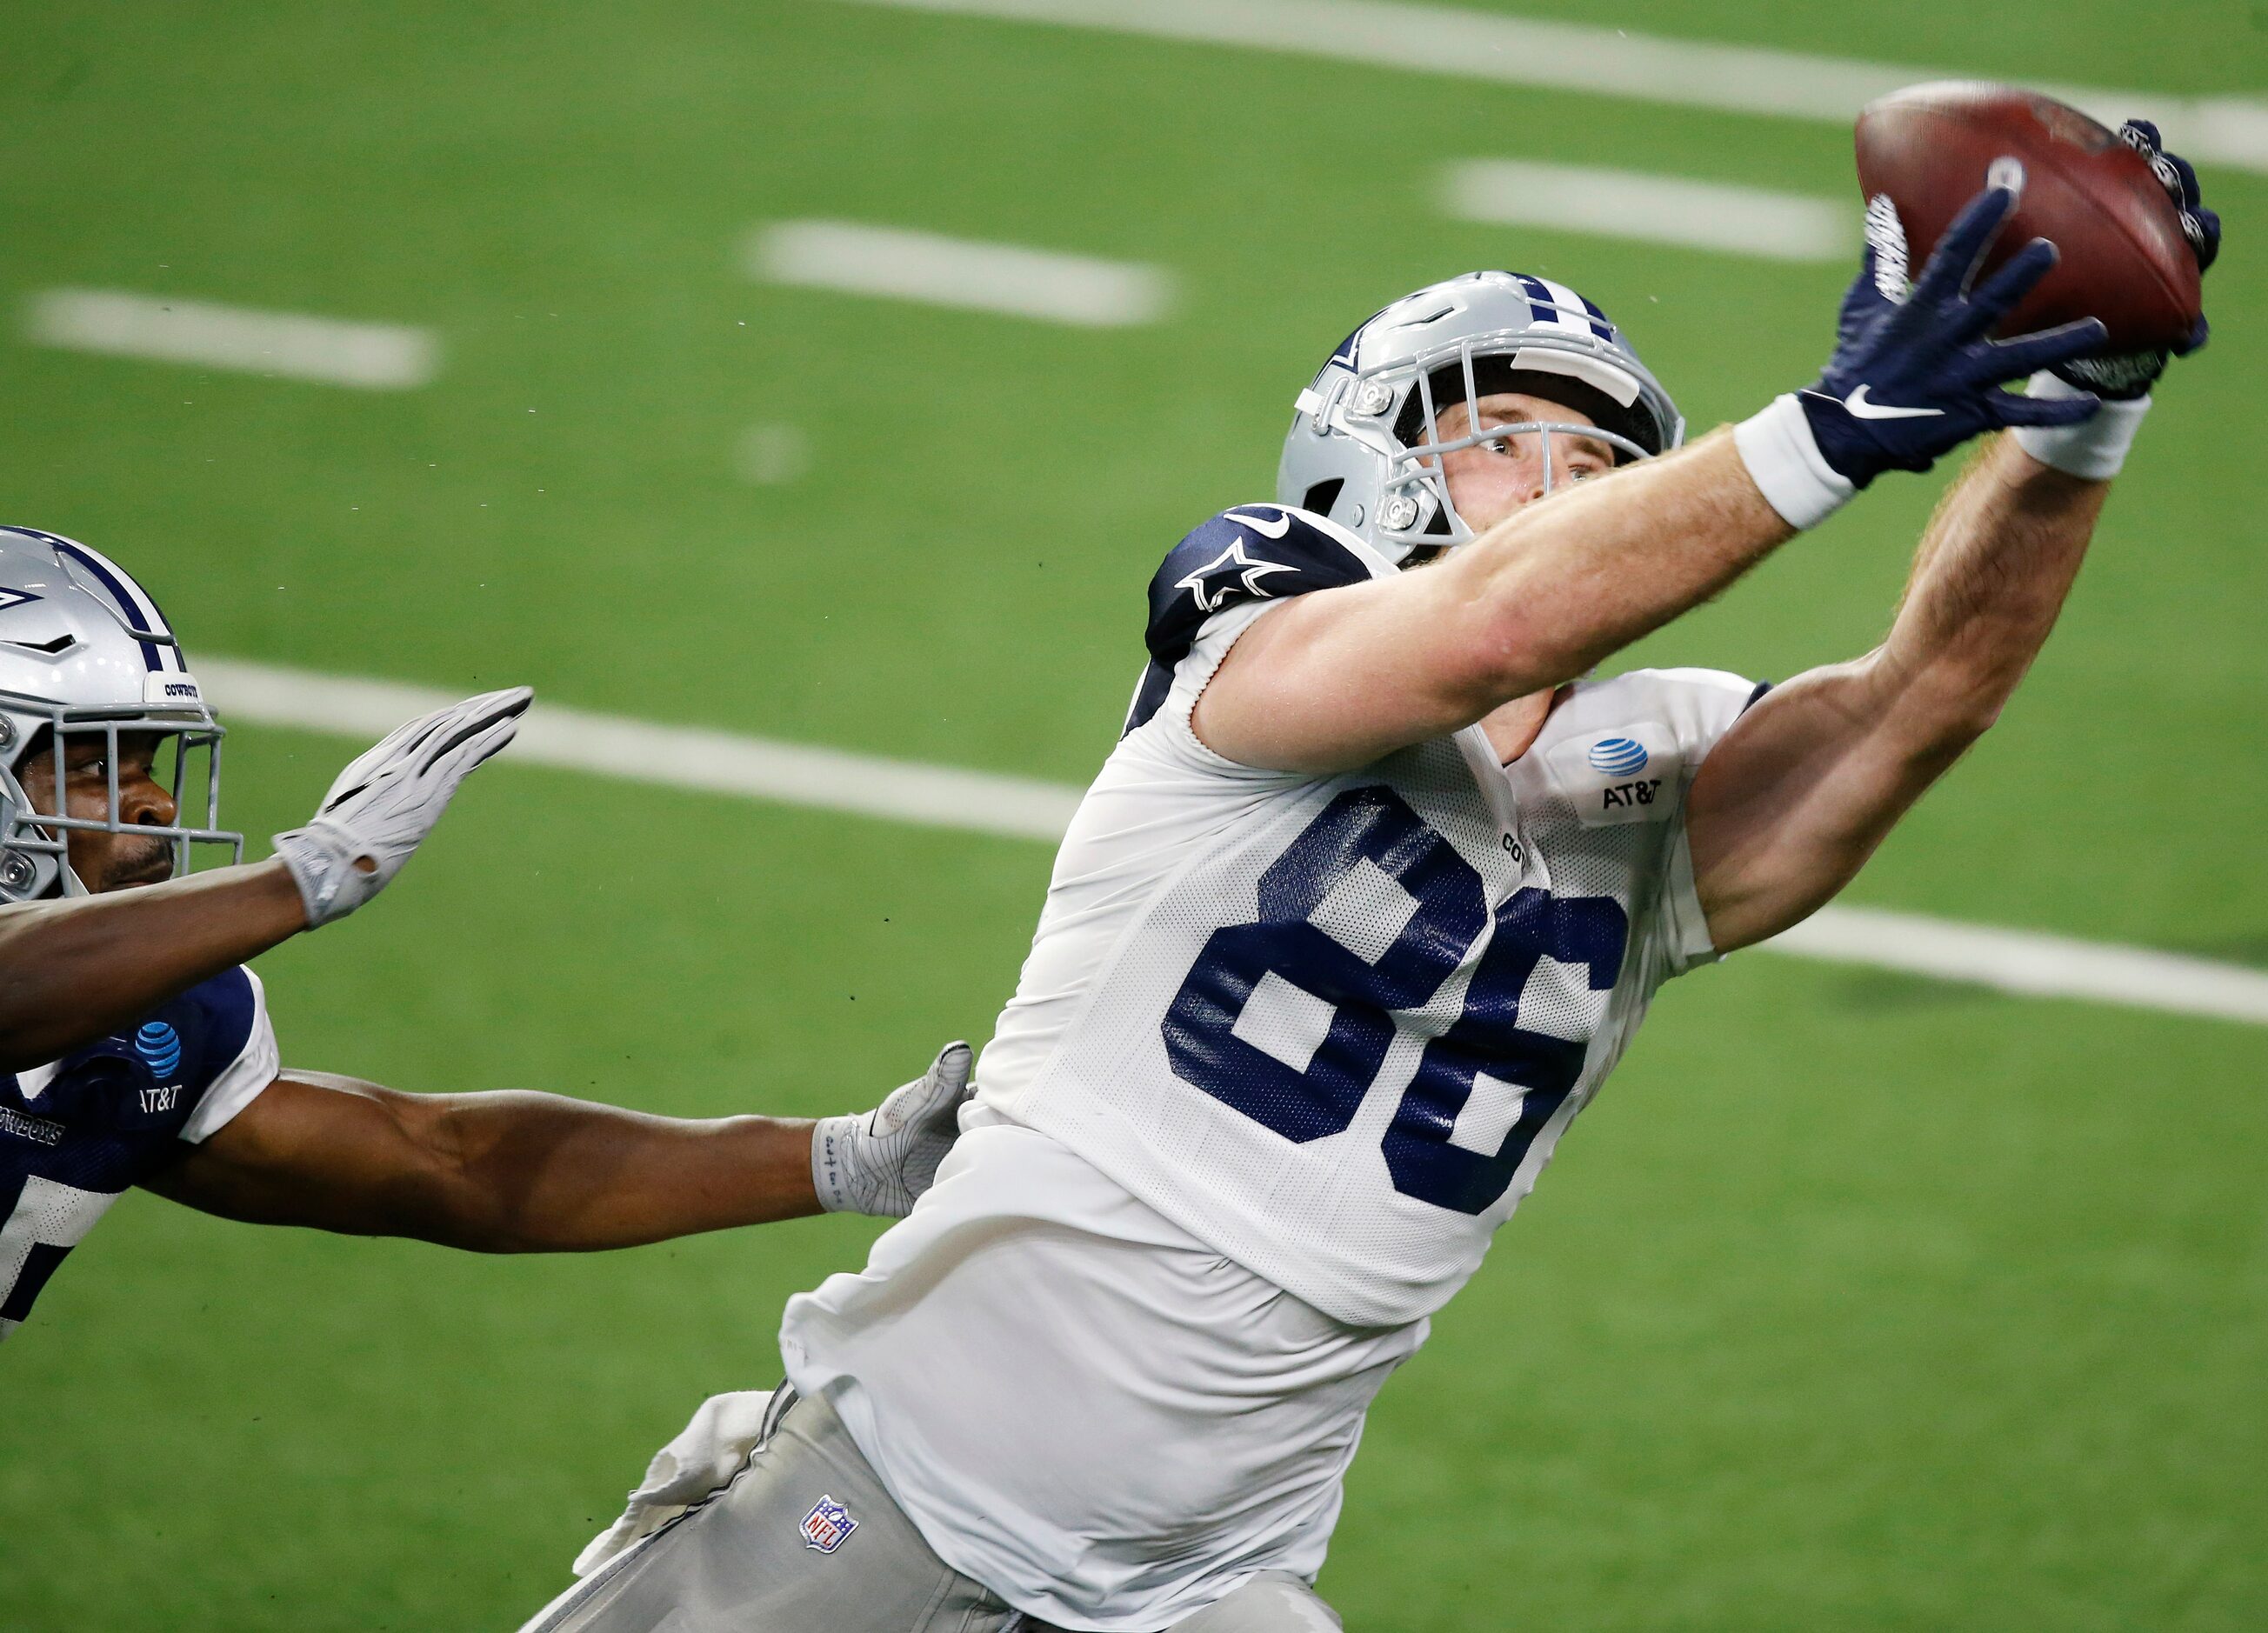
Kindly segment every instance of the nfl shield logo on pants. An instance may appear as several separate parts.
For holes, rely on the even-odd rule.
[[[829,1555],[836,1551],[858,1526],[858,1522],[829,1495],[824,1495],[801,1521],[801,1530],[807,1548]]]

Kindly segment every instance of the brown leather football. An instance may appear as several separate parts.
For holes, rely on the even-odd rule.
[[[2144,350],[2178,345],[2191,333],[2201,313],[2199,268],[2181,230],[2176,209],[2144,158],[2092,118],[2052,99],[2013,86],[1984,82],[1943,81],[1908,87],[1867,105],[1857,121],[1855,146],[1860,187],[1869,202],[1885,194],[1896,207],[1906,236],[1914,276],[1947,225],[1982,188],[1995,161],[2011,158],[2023,167],[2019,201],[1986,258],[1981,279],[2036,236],[2054,241],[2062,259],[1994,333],[2012,335],[2092,315],[2108,325],[2110,351]]]

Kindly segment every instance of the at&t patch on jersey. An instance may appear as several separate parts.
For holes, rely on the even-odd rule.
[[[858,1522],[828,1494],[822,1497],[803,1519],[800,1528],[807,1547],[823,1554],[834,1554],[858,1527]]]
[[[1683,769],[1683,756],[1668,728],[1647,722],[1579,734],[1554,747],[1545,759],[1552,778],[1586,827],[1644,823],[1665,819],[1673,805]]]

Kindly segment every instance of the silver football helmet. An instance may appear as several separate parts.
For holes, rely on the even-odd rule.
[[[1600,308],[1565,285],[1528,275],[1483,269],[1430,285],[1384,309],[1347,337],[1299,398],[1279,467],[1277,499],[1338,521],[1397,565],[1420,548],[1461,545],[1474,535],[1450,502],[1442,455],[1508,433],[1541,433],[1545,492],[1552,488],[1554,434],[1576,435],[1610,445],[1619,462],[1660,454],[1680,444],[1685,425],[1672,400]],[[1439,434],[1439,416],[1452,406],[1506,391],[1542,397],[1582,411],[1593,423],[1545,420],[1491,426],[1446,441]]]
[[[122,832],[173,841],[175,875],[191,871],[194,845],[227,846],[232,862],[242,859],[242,835],[217,828],[221,729],[185,666],[178,643],[153,600],[129,575],[92,550],[73,541],[30,528],[0,526],[0,902],[87,893],[68,862],[70,830]],[[122,820],[118,769],[119,737],[151,732],[161,737],[160,773],[172,788],[177,817],[168,827]],[[72,817],[64,808],[64,761],[69,744],[92,737],[107,745],[108,799],[104,817]],[[24,776],[34,754],[51,770],[45,810],[26,796]],[[193,799],[202,822],[185,820]]]

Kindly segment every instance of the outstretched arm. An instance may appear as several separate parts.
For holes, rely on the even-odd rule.
[[[1247,765],[1322,775],[1367,764],[1395,748],[1462,729],[1510,700],[1565,680],[1720,590],[1794,533],[1758,492],[1728,434],[1721,434],[1516,512],[1434,567],[1300,597],[1258,621],[1232,650],[1197,706],[1192,725],[1210,748]]]
[[[112,893],[0,907],[0,1071],[45,1064],[136,1019],[166,999],[261,953],[298,932],[350,913],[388,883],[438,820],[465,776],[511,741],[533,693],[516,688],[477,696],[407,724],[347,768],[308,826],[277,836],[278,856],[265,863]]]
[[[352,1234],[406,1236],[489,1253],[604,1248],[819,1212],[811,1166],[812,1122],[751,1116],[699,1122],[662,1118],[537,1092],[410,1095],[341,1076],[296,1072],[279,1078],[224,1128],[148,1186],[177,1202],[243,1222],[308,1226]]]
[[[2046,639],[2077,573],[2109,488],[2149,406],[2148,390],[2169,361],[2163,352],[2066,357],[2034,381],[2029,401],[2047,408],[2099,394],[2102,411],[2083,423],[2027,411],[2012,434],[1990,445],[1944,498],[1924,536],[1904,599],[1885,645],[1855,662],[1811,672],[1771,694],[1740,720],[1699,769],[1689,797],[1687,823],[1697,893],[1719,951],[1750,945],[1800,922],[1845,886],[1907,809],[1995,719]],[[2194,170],[2161,149],[2154,126],[2129,121],[2119,137],[2145,156],[2169,195],[2202,272],[2213,264],[2221,235],[2218,216],[2200,204]],[[1903,420],[1855,424],[1846,408],[1811,400],[1802,406],[1817,445],[1847,458],[1860,438],[1904,436]],[[1869,320],[1863,281],[1846,303],[1845,318],[1895,325],[1924,293]],[[2208,332],[2201,317],[2181,352],[2201,347]],[[1981,291],[1972,307],[1992,305]]]
[[[1251,766],[1320,774],[1357,768],[1394,749],[1471,725],[1504,702],[1565,681],[1722,589],[1756,562],[1889,467],[1918,469],[1983,430],[2014,423],[2074,423],[2094,411],[2094,400],[2052,401],[2009,396],[1999,386],[2087,350],[2102,334],[2092,320],[2018,340],[1990,343],[1986,333],[2053,264],[2053,248],[2036,242],[1972,292],[1966,283],[2014,202],[2012,191],[1996,187],[1982,194],[1945,234],[1910,296],[1896,303],[1877,291],[1874,252],[1845,298],[1837,349],[1815,387],[1785,398],[1735,430],[1517,511],[1436,566],[1381,581],[1314,592],[1257,622],[1228,654],[1192,714],[1193,729],[1216,752]]]
[[[930,1181],[954,1137],[972,1064],[967,1045],[944,1049],[928,1072],[864,1116],[814,1121],[749,1115],[712,1120],[671,1119],[541,1092],[413,1095],[341,1076],[295,1071],[280,1076],[220,1129],[147,1185],[176,1202],[244,1222],[308,1226],[350,1234],[403,1236],[481,1252],[582,1251],[624,1247],[841,1209],[902,1215]]]
[[[1923,538],[1907,592],[1885,644],[1856,661],[1811,671],[1774,689],[1749,710],[1701,764],[1689,796],[1686,820],[1697,886],[1714,945],[1722,953],[1764,939],[1800,921],[1841,890],[1917,798],[1992,724],[2046,639],[2079,569],[2109,487],[2046,467],[2005,437],[1988,445],[1945,497]]]
[[[0,906],[0,1070],[19,1070],[52,1061],[144,1015],[166,999],[268,950],[307,926],[301,893],[281,860],[226,869],[111,894]]]

